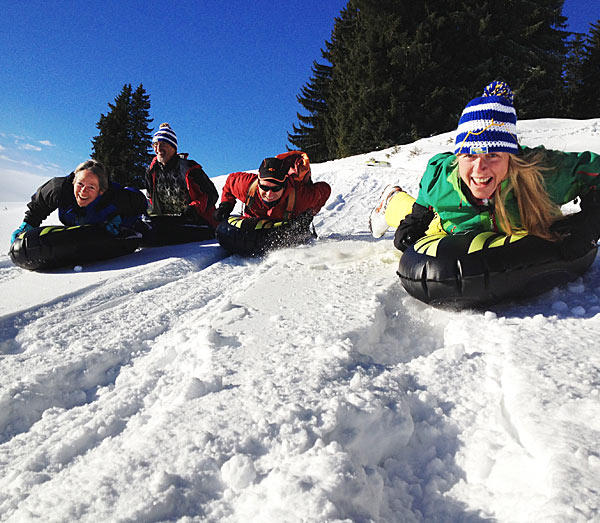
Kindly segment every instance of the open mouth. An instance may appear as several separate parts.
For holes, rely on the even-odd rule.
[[[480,188],[481,188],[485,187],[491,183],[492,179],[492,177],[471,177],[471,181],[474,186]]]

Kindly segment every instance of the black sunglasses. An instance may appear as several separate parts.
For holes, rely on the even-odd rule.
[[[283,190],[284,189],[284,185],[275,185],[269,186],[263,185],[259,183],[258,185],[260,189],[266,192],[270,191],[273,192],[279,192]]]

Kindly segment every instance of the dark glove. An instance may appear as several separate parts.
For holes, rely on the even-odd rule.
[[[119,234],[120,228],[122,221],[120,215],[115,215],[112,219],[106,222],[105,227],[106,231],[110,234],[115,236]]]
[[[597,241],[600,236],[600,192],[596,190],[592,190],[581,198],[580,207],[585,218],[585,222],[588,233],[591,238]]]
[[[427,229],[434,216],[434,211],[414,202],[411,213],[406,216],[400,223],[395,233],[394,240],[394,244],[397,249],[403,252],[412,245],[419,239],[424,236]]]
[[[597,242],[595,239],[590,239],[588,235],[582,234],[578,231],[574,231],[562,240],[559,245],[560,252],[563,259],[568,260],[573,260],[581,257],[594,248]]]
[[[194,207],[195,206],[189,205],[180,215],[184,220],[188,222],[195,223],[198,221],[199,215]]]
[[[11,245],[12,245],[19,235],[33,229],[34,227],[30,225],[30,224],[26,222],[22,222],[20,226],[12,233],[11,238]]]
[[[303,212],[291,220],[300,229],[309,230],[313,220],[314,216],[312,210],[308,210]]]
[[[551,231],[563,237],[559,242],[559,247],[561,255],[565,260],[572,260],[581,257],[591,250],[597,243],[600,233],[600,198],[598,198],[597,191],[592,191],[581,198],[581,211],[577,213],[569,215],[555,222],[551,227]]]
[[[219,222],[226,220],[229,217],[235,206],[235,203],[225,201],[220,204],[218,208],[214,210],[213,217],[214,219]]]

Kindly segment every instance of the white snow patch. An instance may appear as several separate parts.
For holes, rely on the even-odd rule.
[[[430,308],[405,294],[395,274],[398,259],[389,233],[380,241],[373,240],[367,230],[368,214],[386,185],[395,182],[414,194],[429,156],[450,149],[450,132],[396,148],[314,165],[314,178],[331,183],[333,195],[315,221],[320,238],[313,245],[277,251],[261,259],[229,258],[215,242],[141,250],[128,257],[47,273],[30,273],[13,266],[6,255],[0,257],[0,521],[104,521],[419,522],[424,521],[585,522],[599,519],[600,432],[600,354],[596,348],[600,329],[600,274],[597,261],[582,279],[532,300],[478,311],[448,312]],[[600,150],[600,121],[545,120],[518,122],[521,142],[568,150]],[[22,220],[25,204],[0,204],[0,234],[6,241]],[[390,167],[370,168],[364,162],[372,157],[390,162]]]

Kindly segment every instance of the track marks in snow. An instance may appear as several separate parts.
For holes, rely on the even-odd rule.
[[[22,270],[13,264],[7,256],[5,259],[0,259],[0,284],[3,284],[12,279],[16,278],[21,274]]]
[[[477,516],[443,495],[460,482],[462,472],[455,462],[459,443],[456,426],[447,415],[452,407],[417,378],[406,365],[445,350],[453,357],[465,356],[458,347],[444,347],[447,317],[408,298],[394,275],[397,259],[387,244],[361,241],[326,242],[274,253],[262,260],[242,260],[234,256],[197,271],[184,260],[173,259],[152,270],[121,277],[25,314],[14,325],[22,353],[8,356],[15,365],[36,365],[29,388],[17,381],[15,409],[4,421],[4,435],[11,448],[0,446],[0,463],[14,463],[21,472],[1,486],[0,509],[13,515],[38,514],[60,502],[71,514],[99,498],[107,508],[129,498],[131,507],[119,507],[134,520],[153,520],[202,514],[209,520],[224,520],[241,512],[247,495],[266,499],[264,518],[278,519],[273,507],[291,508],[297,513],[321,514],[323,519],[371,519],[419,521],[417,514],[447,514],[450,519],[477,521]],[[15,450],[20,439],[37,440],[36,452]],[[105,490],[106,481],[132,485],[127,491],[116,493]],[[29,491],[29,498],[14,507],[15,487]],[[45,492],[64,492],[64,499],[44,499]],[[237,412],[236,424],[222,418],[223,412]],[[114,463],[102,463],[104,453],[118,457]],[[81,480],[91,468],[98,471],[98,477]],[[79,488],[76,500],[67,492]],[[182,433],[181,420],[190,426]]]
[[[370,357],[379,364],[390,365],[406,363],[418,357],[425,357],[444,345],[444,331],[450,317],[448,313],[433,309],[413,299],[403,290],[399,281],[391,281],[389,287],[379,292],[374,296],[375,308],[371,321],[363,331],[359,331],[355,334],[357,350]]]
[[[264,500],[255,519],[281,520],[286,513],[318,515],[318,519],[417,521],[437,518],[453,521],[480,521],[476,490],[487,495],[512,467],[532,467],[541,478],[543,463],[517,410],[513,368],[503,358],[520,338],[520,319],[502,319],[491,313],[447,313],[424,306],[406,295],[394,275],[397,260],[387,242],[322,240],[313,245],[275,252],[260,261],[231,257],[198,271],[184,260],[173,259],[149,271],[133,273],[24,314],[6,327],[16,329],[20,351],[3,357],[32,379],[27,385],[14,378],[17,411],[4,418],[5,445],[0,445],[0,465],[15,467],[0,484],[0,510],[16,519],[42,514],[58,505],[84,520],[85,507],[98,506],[97,517],[110,519],[109,506],[131,520],[175,519],[195,516],[210,521],[234,521]],[[545,497],[530,488],[533,504],[540,506]],[[22,418],[27,422],[16,431],[12,421]],[[469,499],[471,509],[453,499]],[[471,442],[469,454],[462,450],[464,441]],[[40,341],[46,331],[52,339]],[[235,423],[223,416],[236,415]],[[481,321],[489,332],[482,335]]]
[[[3,379],[7,383],[0,394],[0,403],[3,407],[0,417],[0,434],[3,442],[27,430],[50,408],[68,409],[97,400],[96,390],[114,383],[122,368],[131,364],[150,350],[152,340],[169,330],[186,312],[202,305],[218,296],[218,289],[203,289],[197,282],[197,273],[190,272],[191,264],[185,260],[172,260],[145,272],[132,272],[99,286],[85,289],[73,296],[5,320],[3,347],[6,355],[0,362]],[[122,332],[123,324],[130,326],[130,331]],[[28,377],[24,380],[14,378],[20,374]],[[171,304],[170,310],[163,307],[167,303]]]
[[[373,297],[371,321],[364,324],[362,328],[350,334],[362,366],[372,372],[377,368],[382,375],[395,375],[395,387],[402,389],[402,398],[397,401],[411,421],[412,428],[407,434],[407,438],[378,466],[385,488],[384,492],[406,491],[407,498],[386,498],[381,502],[383,520],[419,521],[434,518],[438,520],[479,522],[486,520],[477,509],[471,510],[447,494],[464,479],[464,471],[459,463],[461,442],[460,427],[450,415],[456,407],[452,400],[430,385],[430,378],[414,371],[422,365],[427,369],[432,359],[473,362],[479,355],[465,353],[464,346],[448,338],[448,330],[457,314],[431,308],[409,297],[398,282],[390,283],[389,287],[380,289]],[[402,436],[403,432],[396,428],[384,433]],[[369,427],[385,427],[385,423],[380,420]],[[384,390],[394,390],[394,386],[387,381]]]
[[[552,423],[553,433],[547,433],[548,419],[556,419],[557,413],[548,411],[546,405],[569,404],[569,398],[589,397],[595,386],[590,376],[597,375],[598,361],[589,351],[584,324],[569,312],[579,307],[583,299],[582,286],[588,288],[585,277],[583,281],[553,291],[542,298],[546,314],[528,315],[538,307],[535,301],[516,308],[509,305],[498,307],[497,311],[453,313],[444,331],[443,345],[427,357],[418,358],[408,363],[408,370],[417,382],[442,406],[446,420],[457,428],[458,449],[454,457],[464,476],[453,485],[447,495],[464,500],[470,507],[479,507],[481,499],[489,499],[486,514],[504,520],[511,520],[513,507],[520,506],[521,521],[538,520],[541,516],[552,519],[553,514],[572,514],[574,520],[585,520],[595,513],[583,493],[581,499],[561,500],[560,482],[579,483],[583,492],[592,487],[597,470],[589,466],[589,474],[573,474],[583,468],[570,466],[578,448],[589,448],[591,432],[581,428],[569,436],[572,427],[569,422]],[[564,317],[548,315],[548,298],[565,303]],[[564,383],[564,367],[571,368],[578,376]],[[569,450],[557,447],[559,441],[571,441]],[[568,335],[572,332],[583,339],[579,344]],[[596,301],[588,290],[588,307]],[[540,352],[540,337],[543,337],[543,352]],[[580,515],[572,511],[577,505]],[[508,483],[510,490],[503,490]]]
[[[331,202],[327,204],[326,209],[329,211],[335,210],[336,208],[341,209],[344,205],[346,203],[344,198],[342,194],[338,194]]]
[[[233,385],[223,382],[229,372],[227,362],[220,364],[212,357],[232,341],[220,335],[210,327],[210,319],[220,310],[226,318],[228,310],[236,310],[222,294],[223,289],[245,289],[261,270],[261,263],[233,257],[199,271],[191,271],[186,260],[172,260],[156,270],[116,279],[101,287],[46,307],[45,311],[31,311],[17,336],[24,352],[2,361],[13,374],[12,383],[17,383],[4,397],[13,410],[2,410],[6,415],[2,422],[4,441],[11,441],[11,447],[0,446],[0,462],[17,464],[21,474],[11,485],[6,484],[6,496],[0,496],[2,512],[16,509],[10,504],[20,496],[9,494],[16,488],[30,490],[30,500],[22,504],[22,513],[43,513],[44,502],[52,504],[61,500],[44,500],[35,494],[47,482],[75,486],[79,473],[89,467],[99,470],[98,484],[83,489],[77,501],[69,500],[70,509],[77,513],[77,505],[90,501],[102,491],[102,470],[110,480],[121,477],[119,464],[104,464],[101,457],[107,445],[118,454],[123,454],[123,462],[142,472],[148,467],[141,460],[149,459],[166,470],[172,465],[173,457],[183,452],[174,436],[172,452],[149,457],[146,449],[130,454],[120,448],[136,447],[146,438],[150,447],[158,430],[161,439],[170,432],[169,424],[186,416],[180,413],[209,395],[230,389]],[[196,460],[202,472],[197,479],[190,480],[190,499],[180,500],[181,481],[166,473],[152,481],[157,491],[139,493],[158,497],[151,510],[132,511],[142,519],[151,521],[162,509],[171,514],[174,505],[188,506],[191,514],[198,514],[202,501],[217,495],[221,487],[216,479],[209,480],[212,458],[194,455],[197,451],[195,444],[190,447],[187,463],[182,461],[184,471]],[[19,457],[17,442],[21,435],[31,441],[40,434],[34,457],[25,447]],[[210,430],[218,430],[220,411],[212,417],[199,411],[197,421],[206,417],[215,421],[199,439],[213,440]],[[25,366],[30,383],[23,383],[13,377]],[[111,507],[123,493],[106,493]],[[40,342],[41,332],[52,334]],[[214,488],[202,490],[207,480]],[[65,434],[63,427],[78,427]],[[175,489],[175,498],[164,493]],[[123,331],[123,324],[129,325],[131,330]],[[62,325],[54,332],[53,325]]]
[[[454,458],[458,444],[456,428],[449,423],[435,397],[427,393],[407,372],[404,363],[436,351],[443,342],[444,323],[422,310],[412,315],[399,312],[407,296],[392,275],[398,259],[386,247],[358,241],[341,242],[321,242],[313,247],[274,253],[262,262],[260,275],[247,286],[231,294],[210,323],[222,340],[214,359],[226,358],[230,373],[224,377],[222,393],[230,406],[243,401],[239,408],[247,410],[253,419],[241,419],[238,426],[251,442],[247,453],[252,459],[230,461],[227,456],[220,475],[226,489],[222,498],[214,501],[214,513],[243,513],[243,495],[234,498],[226,492],[243,492],[266,500],[264,511],[253,517],[266,520],[277,519],[272,507],[281,506],[300,514],[309,508],[297,506],[298,499],[320,500],[320,518],[362,520],[419,521],[417,514],[445,514],[455,520],[480,521],[476,514],[467,512],[464,505],[442,497],[461,477]],[[243,489],[233,479],[233,468],[244,481]],[[289,289],[284,300],[281,296],[281,287]],[[324,306],[322,295],[331,296]],[[357,494],[348,499],[348,490]],[[285,483],[285,492],[277,487]],[[398,490],[406,493],[398,499]]]

